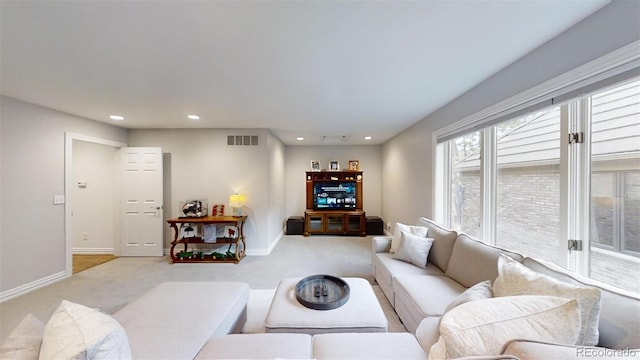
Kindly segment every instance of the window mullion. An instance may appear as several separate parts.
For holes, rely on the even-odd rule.
[[[482,232],[484,241],[491,244],[496,244],[496,235],[497,198],[497,183],[496,138],[496,130],[494,125],[492,127],[484,129],[481,133],[481,150],[482,148],[481,165],[482,172],[481,181],[481,206],[482,210],[481,219]]]

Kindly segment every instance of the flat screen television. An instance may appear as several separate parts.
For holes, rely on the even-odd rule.
[[[338,181],[334,181],[332,182],[318,182],[314,183],[313,194],[313,204],[315,210],[331,210],[356,209],[356,182]]]

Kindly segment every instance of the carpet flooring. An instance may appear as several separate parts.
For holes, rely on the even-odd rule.
[[[240,281],[248,283],[252,291],[250,303],[248,326],[259,327],[265,307],[264,297],[276,288],[281,278],[302,277],[315,274],[327,274],[344,277],[359,277],[367,279],[372,285],[389,321],[389,331],[406,331],[399,319],[373,279],[371,264],[371,237],[309,236],[283,236],[268,256],[247,256],[239,264],[223,263],[170,264],[168,257],[121,257],[81,272],[61,281],[4,302],[0,304],[0,341],[4,339],[26,314],[31,313],[45,323],[63,299],[102,309],[110,313],[114,313],[161,282],[168,281]],[[261,293],[252,290],[268,290]],[[251,246],[250,238],[247,247]]]

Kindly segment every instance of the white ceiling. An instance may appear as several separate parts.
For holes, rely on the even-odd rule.
[[[76,115],[129,128],[268,128],[286,144],[322,144],[322,136],[347,136],[346,144],[381,144],[605,5],[608,0],[480,1],[142,1],[2,1],[0,11],[1,49],[0,86],[2,94]],[[109,114],[121,114],[126,120],[117,123],[109,119]],[[199,114],[201,120],[187,120],[186,114]],[[374,137],[369,143],[362,140],[365,135]],[[302,142],[294,140],[298,135],[307,138]]]

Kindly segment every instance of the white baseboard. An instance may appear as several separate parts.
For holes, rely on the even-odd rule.
[[[112,254],[116,253],[114,248],[72,248],[72,254]]]
[[[27,293],[67,278],[65,270],[51,275],[37,280],[0,293],[0,303]]]

